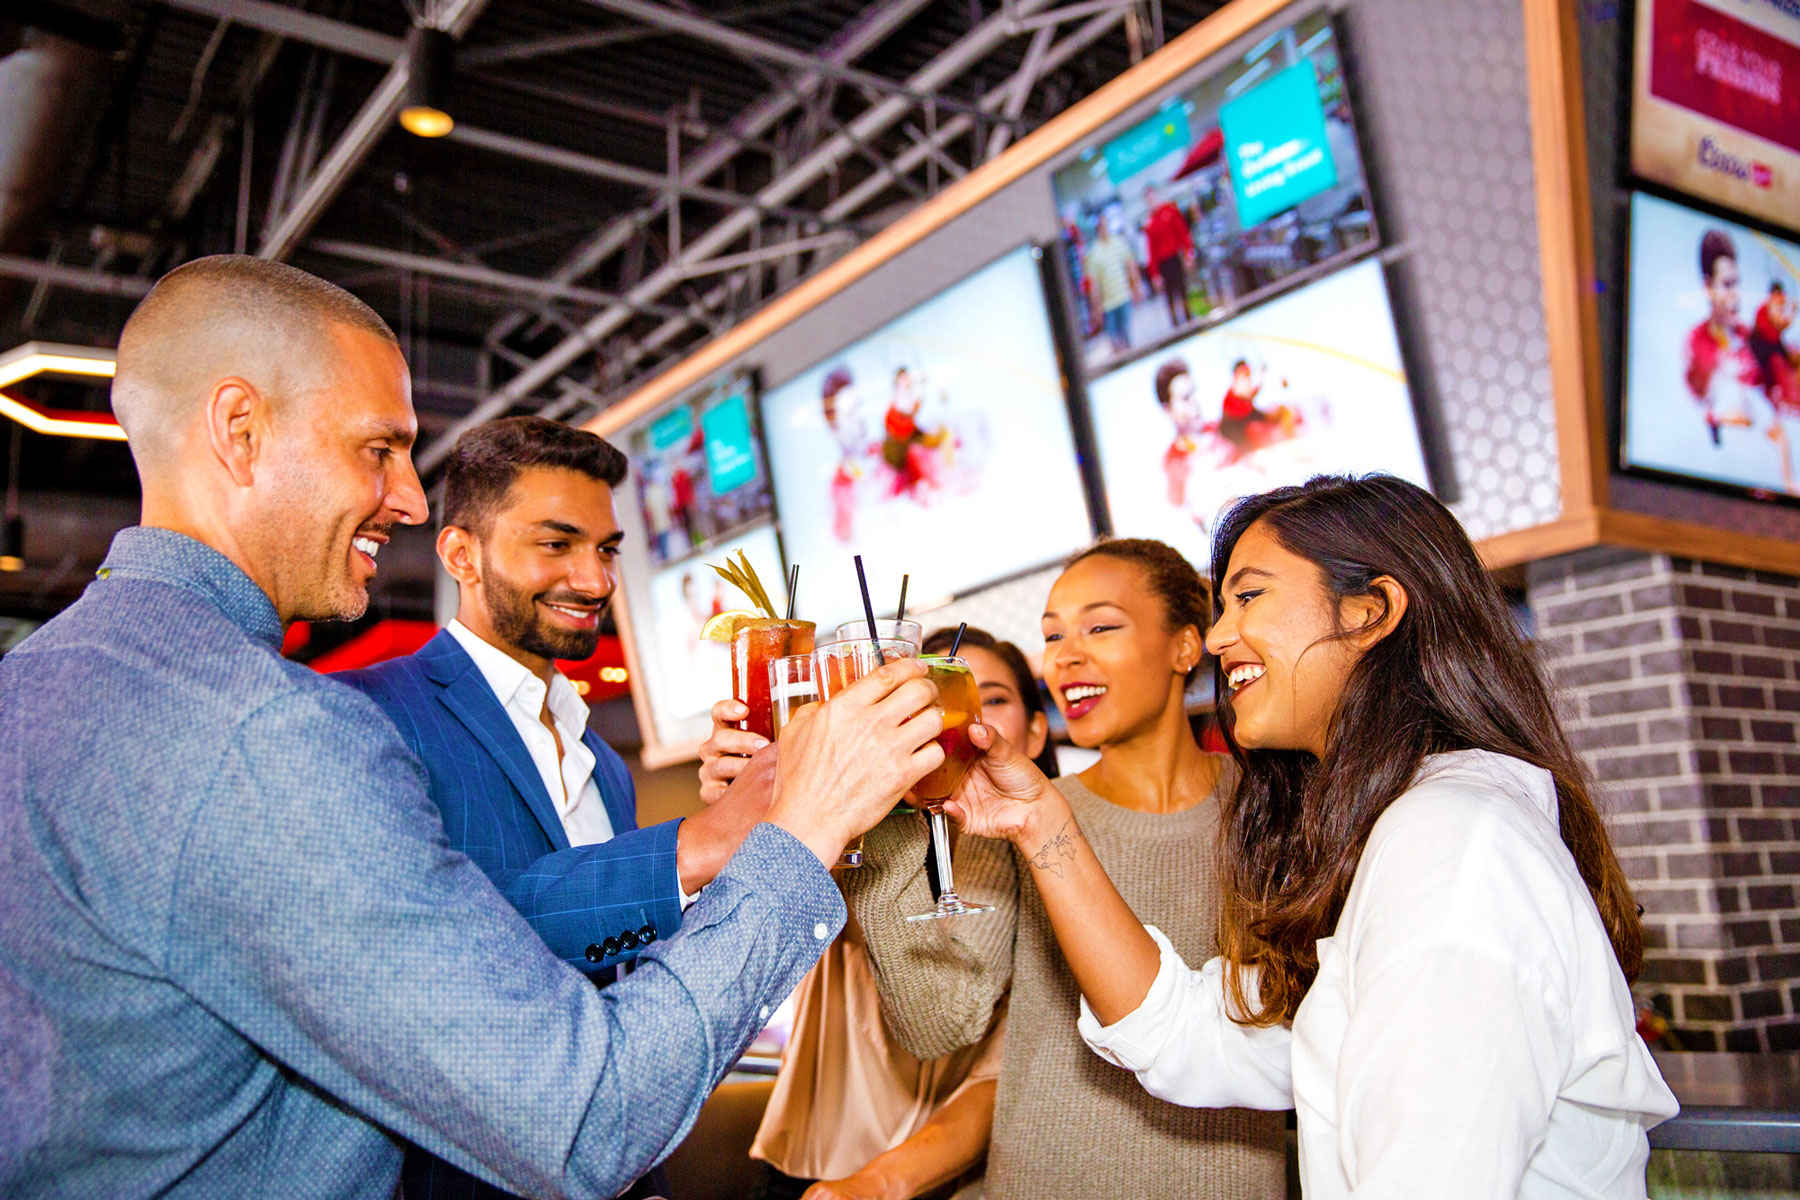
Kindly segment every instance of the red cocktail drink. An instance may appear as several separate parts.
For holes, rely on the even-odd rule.
[[[816,626],[813,622],[757,618],[742,621],[736,626],[731,643],[732,693],[734,698],[746,704],[750,714],[743,727],[772,741],[775,733],[771,709],[769,663],[779,658],[812,653]]]

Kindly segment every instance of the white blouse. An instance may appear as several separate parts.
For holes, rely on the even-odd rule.
[[[1318,942],[1319,972],[1288,1029],[1239,1026],[1226,1016],[1222,958],[1190,970],[1153,927],[1162,955],[1160,970],[1141,1007],[1110,1027],[1101,1027],[1083,999],[1079,1031],[1100,1057],[1132,1071],[1151,1094],[1188,1107],[1297,1108],[1302,1189],[1309,1199],[1640,1200],[1646,1195],[1647,1130],[1677,1112],[1677,1104],[1636,1030],[1632,1000],[1594,904],[1558,831],[1555,790],[1549,773],[1512,757],[1468,750],[1429,757],[1413,785],[1377,819],[1333,935]]]

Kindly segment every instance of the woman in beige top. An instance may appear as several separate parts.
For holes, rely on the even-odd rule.
[[[901,1200],[938,1192],[979,1165],[988,1145],[1006,1018],[1003,998],[980,1037],[940,1057],[921,1061],[896,1045],[883,1026],[877,989],[860,927],[854,919],[797,988],[795,1025],[775,1087],[750,1154],[769,1166],[757,1198],[768,1200]],[[1056,774],[1042,702],[1028,663],[1017,648],[975,628],[966,630],[958,653],[969,661],[982,699],[982,720],[1030,754],[1047,774]],[[703,782],[726,781],[744,761],[739,752],[754,752],[760,740],[727,725],[742,711],[730,700],[715,707],[715,734],[703,749]],[[956,631],[942,629],[924,639],[925,653],[947,653]]]
[[[1132,1077],[1088,1052],[1077,1030],[1079,991],[1058,950],[1037,889],[1020,887],[1021,866],[1006,843],[964,838],[955,861],[959,890],[966,900],[995,905],[995,913],[911,924],[902,915],[930,908],[925,829],[917,822],[886,821],[865,840],[865,865],[842,880],[868,944],[887,1026],[906,1050],[925,1059],[980,1040],[1010,987],[1010,1027],[1001,1065],[985,1185],[987,1200],[1115,1200],[1119,1197],[1279,1200],[1285,1196],[1284,1119],[1281,1113],[1180,1108],[1148,1096]],[[1104,541],[1073,559],[1052,589],[1043,619],[1045,680],[1076,744],[1100,749],[1100,761],[1079,776],[1057,780],[1092,848],[1136,914],[1165,932],[1188,962],[1214,955],[1221,889],[1215,865],[1220,795],[1231,780],[1229,759],[1201,751],[1187,720],[1183,693],[1200,668],[1211,597],[1191,564],[1163,542],[1129,539]],[[1058,869],[1053,843],[1042,852],[1044,870]]]

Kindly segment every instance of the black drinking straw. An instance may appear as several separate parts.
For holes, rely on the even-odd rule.
[[[879,646],[878,631],[874,617],[871,599],[861,555],[854,555],[854,561],[858,577],[862,601],[871,636],[871,643],[875,650],[878,664],[885,665],[885,655]]]
[[[947,657],[951,658],[955,658],[964,634],[968,626],[966,620],[958,624],[959,626],[952,643]]]
[[[907,590],[910,578],[910,574],[903,574],[902,582],[896,616],[896,622],[904,620],[905,614]]]
[[[795,610],[799,564],[795,563],[791,566],[787,589],[789,593],[786,614],[786,619],[791,622],[794,618]]]

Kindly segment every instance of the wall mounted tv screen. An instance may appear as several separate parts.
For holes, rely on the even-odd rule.
[[[1696,480],[1765,497],[1800,498],[1794,443],[1800,431],[1800,332],[1791,327],[1800,290],[1800,245],[1641,192],[1632,197],[1628,297],[1628,327],[1621,420],[1621,463],[1625,468]]]
[[[1008,254],[764,395],[762,413],[787,560],[800,564],[799,615],[825,626],[863,615],[852,556],[864,556],[878,614],[893,611],[902,574],[910,573],[909,608],[941,600],[1049,563],[1085,543],[1093,533],[1047,306],[1039,250],[1028,245]]]
[[[1630,165],[1638,177],[1758,219],[1800,231],[1800,6],[1789,0],[1637,0],[1634,44]]]
[[[1089,375],[1181,333],[1210,323],[1303,273],[1371,248],[1378,236],[1337,41],[1329,14],[1321,11],[1277,32],[1162,102],[1154,112],[1109,140],[1091,145],[1053,173],[1053,187],[1081,356]]]
[[[1231,500],[1326,473],[1384,471],[1430,487],[1426,463],[1381,265],[1372,259],[1333,274],[1116,370],[1088,387],[1090,411],[1115,535],[1157,538],[1176,546],[1203,570],[1208,563],[1214,524]]]
[[[771,516],[772,499],[757,425],[754,372],[744,371],[724,376],[690,398],[631,430],[627,443],[652,566],[678,560]]]

